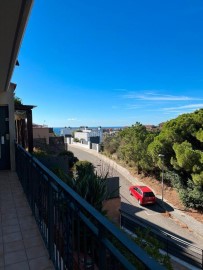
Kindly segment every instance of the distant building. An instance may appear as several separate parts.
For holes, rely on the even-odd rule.
[[[54,137],[54,135],[53,128],[49,128],[48,126],[44,125],[39,125],[33,124],[33,139],[44,139],[46,140],[46,144],[49,144],[49,139],[50,137]]]
[[[78,130],[78,128],[66,127],[65,127],[61,129],[60,132],[60,136],[69,137],[71,137],[76,130]]]
[[[103,131],[101,127],[92,129],[90,129],[87,127],[85,127],[85,128],[79,131],[77,131],[74,133],[74,137],[75,139],[77,138],[80,142],[85,143],[91,142],[92,143],[98,143],[98,144],[102,142],[103,138]]]
[[[147,130],[150,131],[155,132],[160,131],[161,127],[159,124],[158,126],[152,125],[144,125]]]
[[[148,131],[152,131],[157,130],[157,126],[153,125],[144,125],[145,127]]]

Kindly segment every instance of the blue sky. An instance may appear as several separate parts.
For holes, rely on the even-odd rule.
[[[33,122],[39,124],[45,124],[52,127],[75,126],[124,126],[131,125],[138,121],[144,124],[158,124],[176,117],[183,113],[188,113],[203,107],[203,0],[153,0],[124,0],[85,0],[53,0],[45,1],[35,0],[18,58],[21,65],[15,69],[12,82],[17,83],[16,96],[20,97],[24,104],[38,106],[33,111]]]

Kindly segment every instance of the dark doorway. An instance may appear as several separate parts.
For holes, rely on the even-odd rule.
[[[9,127],[9,117],[8,106],[0,106],[0,170],[6,170],[10,169],[10,144]]]

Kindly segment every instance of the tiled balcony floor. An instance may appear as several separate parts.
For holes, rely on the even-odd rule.
[[[21,185],[15,172],[5,171],[0,171],[0,270],[45,270],[49,270],[54,269],[52,262],[49,259],[48,253],[45,247],[32,213],[22,189]]]

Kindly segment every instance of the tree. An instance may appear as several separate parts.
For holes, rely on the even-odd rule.
[[[106,136],[104,139],[103,144],[104,150],[111,154],[111,155],[117,152],[117,151],[119,147],[120,141],[120,137],[116,135],[114,136]]]
[[[198,184],[203,186],[203,155],[202,151],[197,150],[193,150],[192,147],[191,143],[190,143],[186,141],[180,144],[175,143],[173,147],[174,150],[176,154],[176,158],[172,158],[171,162],[176,170],[182,170],[185,174],[186,175],[193,180],[195,184]]]
[[[115,153],[119,159],[123,161],[130,167],[136,166],[137,172],[151,173],[156,176],[158,171],[163,167],[162,161],[159,157],[159,153],[164,155],[164,169],[177,175],[176,186],[180,187],[178,191],[189,188],[190,191],[194,196],[189,196],[192,202],[194,197],[196,207],[198,204],[199,195],[198,190],[203,190],[203,108],[192,113],[184,114],[181,115],[176,118],[165,122],[159,134],[148,132],[144,126],[137,122],[131,127],[126,128],[118,133],[113,139],[109,137],[104,147],[109,154]],[[173,177],[169,177],[168,181],[170,185],[173,184]],[[190,181],[194,184],[189,186]],[[191,192],[193,188],[194,192]]]
[[[23,105],[22,100],[18,97],[14,96],[14,104],[17,105]]]
[[[129,128],[125,129],[121,131],[120,136],[122,139],[122,143],[120,147],[119,146],[120,155],[122,155],[124,159],[127,163],[132,162],[135,164],[138,174],[140,171],[140,164],[145,151],[145,143],[147,136],[147,131],[145,127],[139,123],[137,122],[136,124]]]
[[[197,139],[198,140],[201,142],[203,142],[203,130],[201,127],[195,134],[195,136]]]

